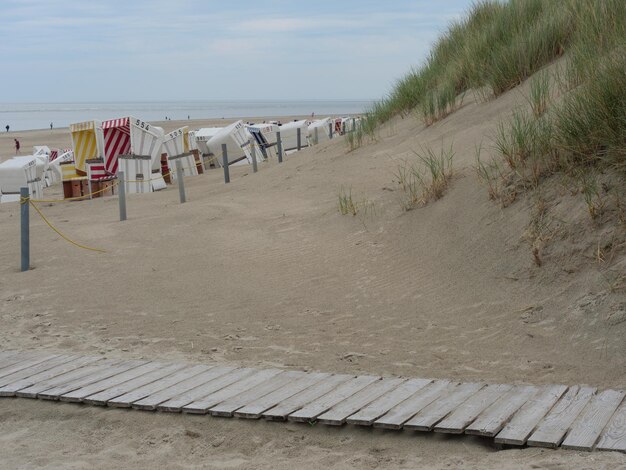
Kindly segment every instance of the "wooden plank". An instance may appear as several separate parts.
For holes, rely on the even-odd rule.
[[[131,390],[121,395],[107,401],[108,406],[120,408],[129,408],[133,403],[181,382],[208,370],[211,366],[203,365],[188,366],[184,364],[182,369],[178,370],[171,374],[168,374],[154,381],[145,384]]]
[[[192,403],[197,400],[200,400],[218,391],[255,373],[257,369],[247,368],[229,368],[227,372],[219,377],[191,390],[173,398],[157,406],[157,410],[168,412],[181,412],[184,406]]]
[[[184,380],[179,383],[158,392],[154,393],[143,399],[133,403],[133,408],[145,410],[155,410],[159,404],[163,403],[171,399],[178,397],[211,381],[228,373],[234,369],[230,367],[210,367],[202,373]]]
[[[2,383],[2,380],[6,377],[17,372],[22,371],[46,362],[51,361],[62,356],[58,355],[52,355],[42,356],[36,355],[24,360],[16,363],[3,369],[0,373],[0,383]]]
[[[441,395],[456,387],[457,383],[453,383],[443,380],[439,380],[431,383],[391,409],[384,415],[376,420],[372,426],[388,429],[401,429],[404,423],[411,419],[414,415],[434,401]]]
[[[43,371],[56,367],[58,365],[75,360],[78,356],[64,355],[58,355],[51,359],[31,365],[30,367],[23,368],[13,373],[0,378],[0,387],[8,385],[17,381],[42,372]]]
[[[561,385],[554,385],[544,387],[533,397],[523,405],[511,420],[498,434],[495,438],[495,442],[500,444],[519,445],[524,445],[536,426],[553,407],[556,403],[566,391],[568,387]]]
[[[538,392],[538,388],[534,386],[518,386],[508,392],[479,415],[477,419],[465,429],[465,433],[469,434],[493,437],[506,425],[514,414],[532,397]]]
[[[304,406],[300,409],[292,413],[288,416],[288,420],[299,422],[308,422],[312,421],[338,403],[355,394],[369,385],[381,379],[381,377],[375,376],[358,376],[344,383],[343,383],[333,390]]]
[[[591,451],[603,430],[624,398],[626,392],[622,390],[605,390],[592,398],[579,416],[560,447],[566,449]]]
[[[262,415],[266,420],[282,421],[286,420],[288,415],[300,409],[309,403],[325,395],[345,383],[355,378],[353,375],[341,374],[336,374],[324,379],[312,386],[280,402],[275,406],[263,412]]]
[[[572,386],[566,393],[542,421],[541,421],[536,429],[527,440],[528,446],[537,446],[555,448],[559,446],[573,423],[596,392],[596,388],[580,386]]]
[[[159,369],[165,366],[165,364],[154,362],[149,362],[138,367],[127,370],[93,383],[84,386],[78,389],[67,392],[59,396],[59,401],[74,402],[81,402],[87,397],[124,383]]]
[[[184,413],[205,414],[214,406],[234,396],[258,386],[282,372],[280,369],[266,369],[256,371],[250,375],[201,399],[195,401],[183,407],[182,410]]]
[[[90,356],[79,357],[80,356],[58,365],[55,367],[47,369],[36,374],[23,378],[0,387],[0,396],[15,396],[18,391],[31,386],[37,383],[48,380],[52,378],[73,370],[77,369],[83,366],[97,361],[101,359],[100,357]]]
[[[21,361],[29,357],[25,353],[21,353],[17,351],[2,351],[0,354],[0,372],[4,368]],[[30,356],[32,358],[32,352]],[[41,353],[38,354],[41,356]]]
[[[166,364],[153,371],[130,380],[123,383],[94,394],[87,397],[82,400],[85,403],[96,405],[105,405],[110,401],[133,390],[171,375],[184,368],[186,364]]]
[[[481,390],[471,397],[445,418],[434,427],[434,431],[438,432],[458,434],[463,433],[466,427],[471,423],[488,407],[501,397],[505,393],[514,388],[510,385],[502,384],[491,384]]]
[[[406,380],[401,378],[385,378],[375,382],[348,398],[340,402],[324,413],[317,417],[317,421],[323,424],[332,425],[341,425],[345,423],[348,417],[354,414],[364,407],[385,394],[392,391]]]
[[[374,421],[382,416],[394,407],[416,393],[419,390],[430,384],[433,380],[425,379],[408,379],[393,390],[383,395],[356,413],[348,417],[345,421],[349,424],[371,426]]]
[[[29,398],[36,398],[39,393],[54,387],[61,385],[105,369],[110,366],[120,362],[119,358],[112,360],[99,360],[59,375],[50,378],[46,380],[42,380],[26,388],[19,390],[15,396]]]
[[[0,364],[6,359],[10,358],[19,354],[19,351],[15,350],[7,350],[3,351],[0,351]]]
[[[262,384],[247,391],[230,398],[216,405],[209,410],[210,414],[214,416],[231,417],[236,410],[285,386],[303,377],[307,373],[299,371],[285,371],[273,377]]]
[[[263,412],[275,406],[279,403],[285,400],[331,376],[329,373],[308,373],[302,377],[289,383],[277,390],[264,396],[252,401],[243,407],[234,412],[234,416],[239,418],[256,419],[260,418]]]
[[[435,424],[441,420],[486,385],[482,383],[461,383],[450,391],[447,395],[442,396],[423,409],[416,415],[404,424],[404,429],[423,431],[431,431]]]
[[[24,354],[16,355],[6,358],[0,365],[0,377],[7,375],[12,372],[6,372],[6,371],[23,362],[34,359],[40,358],[45,356],[41,354],[34,354]]]
[[[136,361],[123,361],[118,363],[96,371],[78,379],[53,387],[37,394],[37,398],[51,400],[59,400],[61,396],[106,379],[148,363],[147,361]]]
[[[605,450],[618,451],[626,453],[626,401],[624,401],[617,411],[616,411],[608,425],[602,433],[596,448],[598,450]]]

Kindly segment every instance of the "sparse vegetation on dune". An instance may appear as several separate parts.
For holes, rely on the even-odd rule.
[[[482,1],[475,4],[465,19],[453,23],[435,45],[425,64],[412,70],[398,81],[389,95],[375,104],[368,113],[368,124],[382,124],[396,114],[405,115],[417,111],[427,126],[444,118],[459,107],[464,93],[473,90],[484,98],[495,97],[513,88],[542,68],[562,55],[566,57],[564,69],[558,81],[563,92],[570,89],[573,93],[553,116],[554,131],[558,137],[553,143],[555,147],[593,157],[600,146],[613,146],[619,139],[623,149],[625,123],[623,116],[625,94],[623,87],[626,39],[626,3],[620,0],[591,1],[587,0],[511,0],[507,2]],[[544,73],[532,80],[529,100],[536,118],[545,113],[550,102],[550,77]],[[584,133],[594,135],[593,142],[588,144]],[[606,107],[609,99],[616,100],[614,106]]]
[[[507,208],[523,194],[534,198],[553,183],[567,181],[567,191],[585,203],[591,224],[598,227],[610,221],[612,233],[626,233],[626,24],[626,3],[622,0],[512,0],[506,1],[484,0],[474,4],[464,19],[454,22],[435,44],[426,62],[398,80],[393,90],[370,109],[362,127],[349,143],[351,151],[365,143],[364,135],[375,141],[376,128],[396,116],[416,115],[427,127],[445,118],[460,107],[466,94],[472,93],[483,101],[495,98],[529,80],[523,91],[527,104],[513,110],[477,148],[475,169],[479,179],[487,186],[489,197]],[[434,188],[447,186],[449,178],[438,180],[421,154],[417,163],[406,162],[398,167],[396,177],[404,195],[402,205],[406,211],[444,194]],[[534,208],[526,238],[531,240],[535,264],[542,265],[542,247],[552,237],[545,220],[550,220],[547,207],[543,202],[540,209]],[[488,148],[490,156],[481,157],[482,148]],[[432,153],[426,153],[430,162],[437,161]],[[432,180],[426,177],[425,167],[431,170]]]
[[[403,193],[401,204],[402,208],[407,211],[416,207],[441,198],[444,194],[452,177],[452,163],[454,152],[451,144],[449,148],[442,147],[438,153],[428,146],[414,152],[416,159],[410,161],[406,160],[397,168],[395,175],[396,181]]]

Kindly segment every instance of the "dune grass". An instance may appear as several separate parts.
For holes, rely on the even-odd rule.
[[[454,151],[451,144],[448,148],[443,147],[438,152],[427,146],[417,151],[413,151],[417,159],[411,161],[405,160],[398,166],[394,176],[402,191],[404,196],[401,200],[401,205],[404,210],[410,210],[416,207],[441,198],[448,187],[453,174],[452,169],[452,161],[454,157]]]
[[[424,64],[412,70],[397,81],[391,92],[372,107],[367,114],[368,134],[373,138],[376,127],[397,115],[406,116],[416,111],[427,126],[443,119],[459,107],[464,93],[472,90],[484,99],[496,97],[513,88],[554,60],[565,55],[564,69],[557,79],[562,92],[568,92],[562,104],[548,117],[544,117],[550,106],[550,78],[544,71],[531,80],[529,98],[534,117],[543,119],[536,124],[527,116],[517,115],[513,117],[509,134],[506,128],[498,129],[500,143],[508,150],[503,155],[509,164],[534,160],[535,175],[543,164],[538,161],[538,148],[526,141],[550,130],[553,136],[543,139],[542,144],[550,159],[556,151],[566,155],[573,164],[585,165],[602,161],[624,170],[625,98],[626,3],[622,0],[510,0],[506,2],[483,0],[474,4],[464,19],[454,22],[438,40]],[[553,161],[546,167],[553,167]]]

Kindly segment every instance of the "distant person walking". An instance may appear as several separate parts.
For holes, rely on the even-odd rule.
[[[51,121],[50,126],[51,131],[53,128],[53,124]]]
[[[8,126],[7,124],[6,127],[5,126],[6,129],[7,134],[8,133],[10,128],[9,124]]]
[[[15,142],[16,155],[18,155],[20,150],[20,144],[19,140],[15,138],[14,140]]]

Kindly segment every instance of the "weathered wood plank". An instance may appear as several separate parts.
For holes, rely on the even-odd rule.
[[[231,417],[236,410],[285,386],[303,377],[307,373],[298,371],[287,371],[276,375],[258,386],[230,398],[214,406],[209,410],[210,414],[214,416]]]
[[[147,361],[138,361],[120,361],[105,368],[94,372],[72,381],[45,390],[37,394],[37,398],[49,400],[59,400],[61,396],[77,390],[83,387],[96,383],[132,369],[147,364]]]
[[[100,372],[110,366],[120,362],[119,358],[112,360],[104,360],[96,361],[90,364],[86,364],[78,368],[48,379],[39,381],[28,387],[17,391],[15,396],[29,398],[36,398],[39,393],[54,387],[64,384],[91,374],[95,372]]]
[[[624,398],[626,392],[622,390],[606,390],[594,396],[583,410],[572,427],[570,431],[561,445],[562,448],[567,449],[591,451],[603,430]]]
[[[15,350],[3,350],[5,351],[0,351],[0,363],[6,359],[11,357],[13,356],[17,356],[19,353],[19,351]]]
[[[49,355],[43,356],[37,355],[33,355],[33,356],[6,367],[0,372],[0,383],[8,376],[16,373],[20,371],[26,370],[39,365],[56,359],[62,356],[58,355]],[[67,357],[66,355],[61,357]]]
[[[376,420],[372,426],[388,429],[401,429],[405,423],[421,410],[437,399],[441,395],[456,387],[457,383],[453,383],[443,380],[438,380],[433,382],[402,402],[395,406],[384,415]]]
[[[419,390],[423,388],[433,381],[429,379],[408,379],[393,390],[383,395],[356,413],[348,417],[346,421],[349,424],[361,425],[368,426],[372,425],[374,421],[382,416],[394,407],[416,393]]]
[[[50,355],[47,356],[40,354],[29,353],[31,354],[21,354],[12,356],[5,359],[0,366],[0,377],[7,375],[18,369],[15,369],[15,366],[19,366],[21,363],[44,357],[53,357]]]
[[[404,429],[423,431],[431,431],[435,424],[441,420],[486,385],[482,383],[461,383],[453,389],[446,395],[442,396],[423,409],[416,415],[404,424]]]
[[[122,408],[128,408],[135,402],[147,397],[154,393],[164,390],[164,389],[188,379],[194,377],[203,372],[207,371],[211,367],[204,365],[196,365],[194,366],[187,366],[173,373],[162,377],[157,380],[151,382],[133,389],[121,395],[107,401],[107,406]]]
[[[252,401],[243,407],[234,412],[234,416],[239,418],[256,419],[260,418],[263,412],[275,406],[281,402],[314,385],[325,379],[329,378],[331,374],[327,373],[309,373],[293,381],[277,390],[264,396]]]
[[[163,403],[169,400],[180,396],[225,374],[233,370],[233,368],[227,367],[210,367],[205,371],[197,375],[184,380],[179,383],[158,392],[152,394],[143,399],[133,403],[133,408],[145,410],[155,410],[159,404]]]
[[[501,397],[505,393],[512,389],[512,385],[500,384],[492,384],[482,389],[463,403],[455,410],[434,427],[434,431],[438,432],[459,434],[463,432],[467,426],[471,423],[488,407]]]
[[[317,421],[323,424],[332,425],[341,425],[345,423],[347,418],[383,395],[391,391],[403,383],[407,379],[395,378],[385,378],[375,382],[348,398],[337,404],[324,413],[317,417]]]
[[[21,354],[17,351],[2,351],[0,354],[0,372],[4,368],[21,361],[29,357],[25,353],[21,353]],[[40,357],[43,354],[39,353]]]
[[[266,369],[257,371],[250,375],[199,400],[197,400],[183,407],[182,410],[184,413],[205,414],[214,406],[234,396],[258,386],[282,372],[280,369]]]
[[[157,410],[169,412],[181,412],[183,407],[192,403],[195,401],[200,400],[257,372],[257,369],[247,368],[231,368],[225,374],[198,387],[171,399],[157,406]]]
[[[537,393],[538,388],[534,386],[518,386],[509,391],[477,417],[475,421],[466,428],[465,433],[469,434],[493,437],[505,426],[516,412],[532,397]]]
[[[268,420],[282,421],[287,419],[288,415],[300,409],[309,403],[327,394],[346,382],[355,378],[353,375],[342,374],[338,374],[325,378],[314,385],[282,401],[275,406],[263,412],[262,416]]]
[[[580,386],[572,386],[548,414],[539,424],[536,429],[527,440],[528,446],[537,446],[555,448],[561,443],[572,424],[596,392],[596,388]]]
[[[307,422],[315,420],[319,416],[338,403],[355,394],[369,385],[381,379],[381,377],[375,376],[359,376],[342,384],[333,390],[311,402],[300,409],[292,413],[288,417],[288,421]]]
[[[115,386],[86,397],[82,401],[85,403],[96,405],[105,405],[110,401],[133,390],[166,377],[186,367],[186,364],[167,364],[151,372],[147,373]]]
[[[101,359],[100,357],[89,356],[81,357],[80,356],[51,368],[47,369],[36,374],[23,378],[0,387],[0,396],[14,396],[18,391],[31,386],[41,381],[46,381],[54,377],[58,376],[86,365],[97,361]]]
[[[55,367],[61,364],[77,359],[79,356],[60,355],[50,359],[36,364],[0,378],[0,387],[8,385],[17,381],[37,374]]]
[[[132,368],[128,370],[120,372],[114,375],[65,393],[59,396],[59,401],[74,402],[81,402],[89,396],[129,381],[141,376],[159,369],[165,366],[165,364],[154,362],[148,362],[136,368]]]
[[[556,403],[566,391],[568,387],[561,385],[553,385],[544,387],[533,397],[522,406],[513,417],[496,436],[494,441],[499,444],[520,445],[524,445],[536,426],[553,407]]]
[[[602,433],[596,447],[597,450],[607,450],[618,451],[626,453],[626,400],[622,404],[614,414],[609,423]]]

